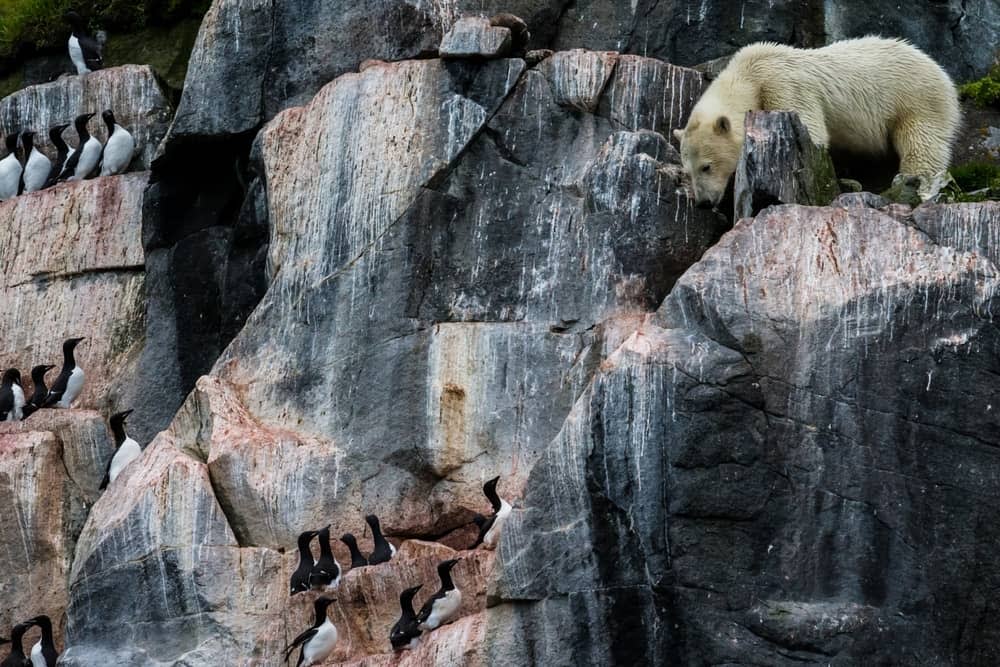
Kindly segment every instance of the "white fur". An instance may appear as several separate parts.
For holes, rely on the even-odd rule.
[[[304,656],[303,667],[308,667],[320,664],[332,653],[338,638],[337,630],[334,624],[327,618],[324,622],[318,629],[316,634],[303,645],[303,654]]]
[[[142,454],[141,449],[137,442],[130,437],[127,437],[115,454],[112,460],[109,473],[109,483],[113,483],[127,465],[136,459]]]
[[[960,110],[954,83],[937,63],[917,48],[901,40],[867,37],[841,41],[819,49],[801,49],[770,43],[753,44],[739,50],[693,108],[684,132],[677,131],[685,170],[691,177],[696,201],[718,203],[733,172],[745,137],[744,118],[746,111],[769,110],[796,110],[815,144],[867,155],[884,155],[895,149],[900,158],[900,173],[928,178],[948,168],[952,144],[960,123]],[[728,131],[717,124],[720,117],[728,118]],[[700,171],[707,164],[711,167],[708,173]]]
[[[13,153],[0,160],[0,201],[12,198],[17,195],[22,171],[22,166]]]
[[[81,149],[81,154],[73,175],[66,180],[77,181],[82,180],[95,169],[101,157],[103,147],[99,140],[95,137],[91,136]]]
[[[76,36],[71,34],[68,41],[68,49],[71,60],[76,68],[78,75],[86,74],[92,71],[87,67],[79,41]]]
[[[54,405],[59,408],[70,408],[72,403],[78,396],[82,390],[84,383],[85,375],[83,369],[78,365],[74,367],[68,380],[66,389],[59,401]]]
[[[131,134],[119,125],[115,124],[113,130],[104,147],[103,160],[100,172],[102,176],[121,174],[128,167],[132,159],[135,147],[135,142]]]
[[[445,593],[444,597],[434,601],[431,612],[426,621],[419,626],[421,630],[433,630],[452,620],[458,611],[461,604],[462,596],[461,591],[456,588]]]
[[[25,166],[23,177],[25,187],[23,192],[27,193],[37,191],[43,187],[48,177],[51,167],[51,161],[35,147],[33,147]]]
[[[511,514],[512,508],[510,504],[505,500],[501,498],[501,508],[497,513],[494,522],[483,538],[483,546],[487,549],[495,549],[498,543],[503,526]]]

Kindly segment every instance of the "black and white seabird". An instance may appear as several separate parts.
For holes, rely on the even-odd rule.
[[[441,583],[440,589],[429,599],[423,605],[417,617],[418,627],[424,631],[434,630],[440,626],[453,620],[460,608],[462,597],[461,591],[455,587],[451,577],[450,571],[460,559],[450,559],[439,564],[437,569]]]
[[[0,162],[0,201],[15,197],[19,192],[23,168],[18,156],[18,133],[11,133],[5,139],[5,144],[8,154]]]
[[[51,365],[37,365],[31,369],[31,376],[33,383],[33,392],[31,397],[26,403],[23,409],[23,418],[26,418],[43,406],[48,394],[48,389],[45,384],[44,375],[55,366]]]
[[[19,421],[23,419],[23,409],[26,402],[21,384],[21,374],[16,368],[4,370],[0,384],[0,421]]]
[[[372,531],[374,545],[374,549],[367,559],[369,565],[376,565],[385,562],[387,562],[396,554],[396,547],[386,540],[381,531],[379,520],[376,515],[368,515],[365,519]]]
[[[95,113],[80,114],[74,121],[74,126],[79,138],[77,147],[67,159],[59,180],[77,181],[82,180],[92,173],[100,160],[103,148],[99,140],[90,134],[86,125]]]
[[[361,553],[354,535],[350,533],[346,533],[339,538],[349,549],[351,556],[351,569],[365,567],[369,564],[367,560]]]
[[[135,148],[135,141],[131,134],[124,128],[116,123],[115,116],[111,110],[105,110],[102,115],[108,131],[108,137],[104,146],[100,174],[102,176],[121,174],[126,170],[131,162]]]
[[[314,625],[295,638],[285,649],[285,659],[286,663],[296,648],[301,646],[301,651],[295,667],[310,667],[321,664],[330,656],[336,644],[338,636],[336,627],[327,616],[327,609],[336,599],[321,597],[314,601],[315,618]]]
[[[34,131],[26,131],[21,134],[21,143],[26,160],[22,176],[24,185],[23,192],[28,193],[41,190],[44,186],[52,166],[50,159],[38,150],[34,145]]]
[[[63,345],[64,362],[60,373],[50,389],[43,407],[69,408],[82,390],[84,383],[84,370],[75,362],[74,349],[84,338],[68,338]]]
[[[127,465],[139,457],[142,451],[138,443],[132,438],[128,436],[125,430],[126,419],[134,411],[130,409],[113,414],[109,420],[116,446],[116,450],[108,465],[105,477],[99,488],[104,489],[118,477]]]
[[[0,667],[23,667],[30,665],[23,649],[23,636],[29,628],[33,626],[31,622],[14,625],[11,631],[11,648],[6,658],[0,663]]]
[[[30,656],[32,667],[56,667],[58,656],[53,639],[52,627],[50,619],[47,615],[38,615],[27,622],[41,629],[41,638],[32,648]]]
[[[505,500],[498,496],[496,487],[499,480],[499,476],[485,482],[483,492],[490,501],[494,512],[492,517],[487,518],[482,539],[483,546],[487,549],[495,549],[499,541],[501,531],[512,510],[512,506]]]
[[[310,588],[309,578],[313,567],[316,563],[311,551],[310,544],[313,538],[317,535],[317,531],[307,531],[300,534],[297,540],[299,556],[299,564],[296,570],[292,575],[290,581],[290,596],[300,592],[308,591]]]
[[[418,627],[417,617],[414,611],[412,602],[417,592],[421,589],[423,585],[419,585],[405,589],[400,595],[401,616],[393,627],[390,634],[390,641],[393,649],[397,651],[416,648],[421,631]]]
[[[489,520],[484,516],[480,514],[476,514],[471,521],[478,527],[478,533],[476,541],[468,549],[476,549],[482,542],[487,532],[492,525],[492,521]]]
[[[70,149],[62,137],[63,132],[69,127],[69,124],[61,124],[50,129],[49,134],[50,140],[57,150],[57,157],[53,162],[44,186],[46,188],[54,185],[63,169],[70,152]]]
[[[340,581],[341,569],[332,551],[330,540],[330,524],[317,532],[320,548],[320,556],[313,566],[309,575],[309,582],[312,589],[330,591],[336,588]]]
[[[70,57],[79,75],[102,69],[103,65],[102,50],[102,44],[86,33],[83,19],[75,12],[69,11],[64,14],[65,20],[72,26],[72,32],[68,40],[68,48]]]

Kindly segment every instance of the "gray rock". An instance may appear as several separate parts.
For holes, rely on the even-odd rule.
[[[838,184],[832,161],[826,150],[813,144],[806,129],[795,112],[748,112],[745,121],[745,140],[735,175],[734,195],[735,201],[734,219],[752,216],[768,206],[786,203],[799,203],[826,206],[838,193]]]
[[[467,58],[471,57],[494,58],[501,58],[508,54],[511,48],[511,30],[501,26],[492,26],[490,20],[480,17],[467,17],[458,20],[445,35],[439,48],[439,55],[444,58]]]

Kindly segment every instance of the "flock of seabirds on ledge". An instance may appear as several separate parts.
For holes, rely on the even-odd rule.
[[[54,161],[35,147],[35,131],[14,132],[5,137],[7,154],[0,162],[0,201],[44,189],[64,181],[79,181],[96,174],[103,176],[116,175],[124,172],[131,162],[135,149],[135,140],[129,132],[117,123],[112,110],[106,110],[101,114],[107,129],[108,137],[104,145],[88,131],[88,122],[97,113],[85,113],[77,116],[73,124],[78,137],[77,147],[71,149],[61,137],[70,124],[61,124],[49,129],[48,135],[57,153]],[[66,18],[73,28],[69,41],[69,53],[78,74],[86,74],[103,67],[100,43],[85,33],[81,17],[74,12],[68,12]]]
[[[109,135],[104,146],[86,127],[95,113],[78,115],[73,123],[79,140],[76,148],[69,148],[62,137],[69,124],[53,126],[47,134],[58,152],[54,162],[35,147],[33,130],[9,134],[5,139],[7,154],[0,162],[0,201],[53,186],[58,182],[82,180],[98,173],[102,176],[120,174],[128,168],[136,147],[132,135],[117,123],[113,111],[105,110],[102,115]],[[0,380],[0,421],[21,421],[42,409],[70,407],[84,389],[84,371],[75,361],[74,350],[84,338],[68,338],[63,345],[63,368],[51,387],[45,385],[45,376],[55,365],[35,365],[31,371],[33,390],[29,399],[25,394],[19,369],[7,369]],[[423,583],[406,589],[400,594],[401,617],[390,631],[390,641],[394,650],[415,649],[420,636],[456,619],[463,595],[453,582],[450,572],[460,559],[448,559],[437,565],[440,587],[416,613],[412,603]],[[330,592],[337,588],[343,570],[332,553],[329,525],[320,530],[303,532],[298,538],[299,564],[290,581],[291,595],[311,590]],[[55,667],[58,659],[50,617],[41,614],[12,627],[10,639],[0,638],[0,644],[11,644],[10,653],[0,663],[0,667]],[[297,648],[301,649],[296,667],[319,665],[331,655],[339,637],[326,612],[336,598],[321,596],[314,601],[315,622],[288,645],[284,653],[286,663]],[[68,41],[69,55],[80,76],[102,68],[101,42],[86,34],[82,18],[73,11],[64,16],[73,29]],[[473,520],[480,532],[472,547],[496,548],[502,526],[512,511],[511,505],[497,495],[498,476],[485,483],[483,490],[492,507],[492,516],[476,515]],[[143,450],[124,430],[131,409],[113,414],[109,420],[116,446],[100,488],[105,490]],[[374,549],[367,557],[361,554],[355,536],[347,532],[340,538],[351,552],[351,569],[378,565],[391,560],[397,549],[383,536],[378,518],[372,514],[365,518],[372,531]],[[26,657],[22,638],[31,627],[39,627],[42,635]],[[313,557],[310,543],[318,537],[320,558]]]

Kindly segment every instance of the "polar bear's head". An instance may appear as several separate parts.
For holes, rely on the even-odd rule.
[[[744,139],[736,132],[730,119],[725,115],[717,114],[709,118],[693,113],[684,130],[673,130],[679,142],[683,169],[690,179],[696,204],[700,207],[716,207],[723,197],[730,178],[735,171]]]

